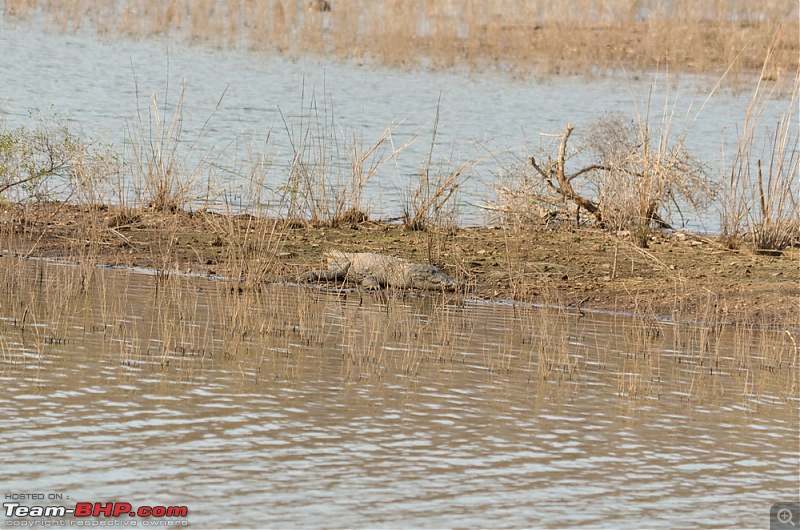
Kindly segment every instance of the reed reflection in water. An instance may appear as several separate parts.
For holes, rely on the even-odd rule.
[[[293,286],[267,285],[260,292],[231,290],[228,283],[197,278],[166,278],[120,271],[4,260],[0,328],[1,370],[0,428],[6,492],[62,492],[71,501],[123,501],[138,505],[187,505],[192,526],[323,527],[507,527],[582,526],[627,527],[764,526],[772,502],[792,499],[798,489],[798,440],[797,353],[787,332],[763,332],[754,328],[662,323],[649,316],[579,315],[563,310],[516,307],[396,293],[327,292]]]

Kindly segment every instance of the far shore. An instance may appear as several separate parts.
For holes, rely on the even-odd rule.
[[[367,221],[334,228],[308,226],[303,223],[200,211],[158,212],[150,209],[122,211],[104,206],[96,208],[45,201],[21,207],[7,204],[0,207],[0,241],[5,255],[46,257],[108,265],[150,268],[232,278],[248,289],[267,282],[294,281],[306,270],[325,268],[323,252],[332,249],[361,252],[380,252],[438,266],[466,283],[466,298],[489,300],[506,300],[555,305],[579,310],[591,309],[684,320],[735,322],[791,328],[800,327],[800,248],[793,246],[776,255],[754,253],[745,244],[733,250],[706,236],[682,232],[655,232],[645,250],[632,244],[629,237],[591,228],[545,228],[510,226],[488,226],[426,231],[407,231],[400,224]]]
[[[775,63],[765,76],[771,80],[790,79],[798,66],[798,12],[792,2],[762,5],[740,0],[710,7],[696,2],[678,6],[660,2],[586,2],[569,8],[553,2],[489,2],[478,7],[408,0],[400,3],[294,2],[271,0],[260,2],[212,2],[201,5],[142,2],[122,18],[114,1],[101,6],[86,0],[47,2],[36,0],[8,4],[2,15],[11,23],[34,23],[65,31],[89,28],[104,36],[113,35],[131,38],[167,38],[219,49],[243,49],[257,52],[280,53],[291,57],[316,56],[342,59],[374,66],[487,69],[496,68],[518,74],[552,75],[597,73],[622,67],[633,72],[657,70],[718,75],[727,72],[750,79],[750,74],[760,72],[767,56]]]

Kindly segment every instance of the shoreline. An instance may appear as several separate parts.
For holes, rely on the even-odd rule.
[[[158,212],[148,209],[124,211],[104,206],[93,208],[71,204],[50,202],[27,204],[20,216],[9,203],[0,207],[0,239],[4,253],[18,256],[62,259],[78,263],[145,268],[227,278],[242,288],[254,288],[263,283],[295,281],[306,270],[324,268],[323,252],[329,249],[383,253],[438,266],[466,283],[465,299],[496,302],[507,301],[573,309],[599,311],[681,321],[694,320],[718,323],[745,323],[784,328],[800,327],[800,247],[789,247],[779,256],[757,254],[748,248],[728,249],[711,238],[683,232],[652,233],[647,250],[634,246],[628,236],[613,235],[595,228],[540,228],[516,226],[490,226],[408,231],[398,224],[369,221],[338,227],[313,227],[297,222],[256,217],[248,214],[232,215],[201,211]]]
[[[478,72],[493,68],[525,76],[579,75],[591,71],[621,68],[639,73],[663,69],[674,72],[723,74],[730,66],[735,77],[759,72],[771,46],[778,52],[774,58],[778,67],[768,77],[788,80],[799,65],[798,15],[794,6],[755,8],[746,3],[734,3],[711,14],[701,6],[684,8],[678,16],[671,7],[644,4],[634,7],[624,3],[602,7],[587,5],[567,12],[556,6],[545,7],[523,2],[491,6],[478,11],[412,1],[395,5],[360,5],[356,10],[335,2],[326,2],[328,9],[290,9],[281,2],[264,2],[247,6],[232,4],[194,8],[173,6],[166,14],[158,3],[141,5],[121,18],[112,5],[99,9],[84,0],[63,5],[39,2],[16,2],[2,14],[8,25],[40,24],[50,31],[71,32],[88,29],[103,38],[162,39],[223,51],[238,50],[257,53],[276,53],[290,58],[307,57],[333,58],[362,65],[432,69],[465,68]],[[376,33],[374,27],[389,28]]]

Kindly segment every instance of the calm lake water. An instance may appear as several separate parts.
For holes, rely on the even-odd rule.
[[[396,124],[392,137],[394,149],[416,136],[416,142],[380,169],[365,187],[365,201],[375,216],[399,216],[418,179],[419,167],[428,160],[437,107],[441,113],[432,160],[443,170],[482,159],[462,188],[460,216],[464,223],[482,223],[487,217],[478,204],[495,199],[496,176],[516,160],[522,160],[558,140],[539,133],[562,133],[568,122],[576,125],[575,139],[590,124],[611,111],[635,120],[637,110],[644,115],[651,99],[651,124],[658,128],[666,105],[674,136],[686,136],[686,149],[717,168],[733,153],[746,116],[751,95],[721,91],[704,103],[717,78],[689,76],[634,77],[629,83],[621,73],[601,78],[518,78],[501,73],[467,74],[450,71],[408,71],[311,59],[293,60],[269,55],[188,47],[176,43],[99,38],[87,32],[68,35],[44,32],[37,24],[20,28],[0,20],[0,116],[9,126],[30,125],[29,113],[38,110],[46,117],[55,111],[83,136],[124,146],[136,128],[137,105],[147,129],[154,95],[163,116],[170,116],[185,84],[182,140],[187,166],[194,169],[201,159],[214,164],[214,185],[224,187],[228,202],[246,202],[242,189],[249,161],[265,150],[273,166],[265,181],[269,192],[278,195],[294,155],[290,138],[298,145],[307,131],[329,139],[309,146],[311,158],[340,159],[349,157],[343,139],[357,136],[364,145],[375,143],[390,125]],[[716,210],[690,220],[689,229],[714,231],[719,224]],[[773,127],[787,103],[778,99],[763,110],[764,126]],[[198,195],[205,193],[208,170],[198,172]],[[330,141],[330,131],[336,132],[339,144]],[[387,141],[383,157],[393,151]]]
[[[5,258],[2,264],[8,287],[0,296],[0,445],[3,455],[3,492],[63,494],[66,507],[78,502],[127,502],[133,505],[188,506],[188,522],[195,527],[345,528],[540,527],[643,528],[766,527],[771,503],[795,499],[799,488],[797,358],[774,362],[775,351],[793,352],[786,337],[655,322],[647,319],[464,302],[434,297],[326,292],[294,286],[270,286],[260,293],[232,293],[222,282],[184,277],[158,283],[153,275],[95,269],[87,291],[79,285],[93,270],[35,262],[19,275]]]

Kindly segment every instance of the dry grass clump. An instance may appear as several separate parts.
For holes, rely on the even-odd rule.
[[[778,68],[774,55],[774,44],[763,63],[762,74],[755,88],[736,150],[725,172],[729,175],[725,184],[721,211],[722,239],[729,246],[736,246],[740,240],[744,240],[756,250],[779,252],[800,241],[800,142],[800,135],[796,121],[800,103],[800,68],[797,75],[783,114],[778,124],[764,124],[761,116],[766,105],[772,100],[774,87],[764,82]]]
[[[137,113],[127,132],[129,139],[126,143],[127,155],[125,168],[128,172],[126,186],[133,186],[136,196],[149,208],[166,212],[174,212],[185,207],[193,200],[201,195],[198,189],[202,176],[208,173],[219,154],[212,151],[201,151],[197,144],[203,137],[208,124],[224,98],[224,92],[214,109],[194,138],[187,140],[183,133],[185,84],[182,85],[176,102],[169,101],[172,96],[168,84],[160,103],[155,92],[151,95],[145,114],[140,106],[140,98],[137,82],[136,91]],[[118,190],[118,200],[123,203],[126,194],[123,190]]]
[[[435,166],[428,162],[421,165],[416,183],[412,183],[405,192],[405,198],[401,220],[405,228],[412,231],[423,231],[439,227],[456,226],[458,215],[458,192],[460,187],[469,177],[469,171],[476,163],[462,163],[452,167],[445,163]]]
[[[297,122],[288,123],[284,116],[284,124],[293,152],[286,180],[278,189],[280,208],[280,214],[292,222],[318,227],[352,226],[368,221],[370,217],[370,206],[364,202],[365,189],[378,174],[421,137],[420,131],[410,134],[408,138],[398,140],[395,135],[400,123],[391,123],[376,140],[364,141],[359,131],[346,129],[336,121],[331,94],[326,94],[320,102],[313,92],[306,107]],[[450,160],[434,160],[434,154],[439,118],[437,108],[428,158],[421,163],[418,178],[410,180],[406,188],[400,191],[405,195],[401,220],[406,229],[414,231],[436,230],[453,227],[457,222],[457,192],[479,160],[455,164]]]
[[[415,231],[455,227],[457,217],[457,196],[460,186],[470,177],[470,172],[480,161],[463,162],[454,164],[452,158],[447,161],[434,161],[434,156],[440,117],[440,102],[439,100],[434,121],[428,158],[420,166],[416,184],[411,184],[405,192],[402,220],[405,229]]]
[[[293,154],[286,182],[279,189],[284,214],[291,220],[304,222],[314,226],[325,226],[334,227],[361,223],[369,220],[369,207],[363,201],[364,189],[377,172],[395,158],[414,141],[413,137],[403,144],[396,146],[392,138],[398,124],[391,123],[377,140],[365,142],[358,131],[346,130],[337,123],[330,94],[324,96],[322,101],[318,103],[316,94],[312,94],[307,107],[297,123],[288,123],[284,116],[284,125],[292,146]]]
[[[310,2],[299,0],[224,1],[218,0],[176,0],[169,2],[143,0],[46,2],[41,0],[6,0],[4,10],[5,17],[23,17],[46,12],[58,28],[74,28],[92,25],[101,33],[135,36],[168,35],[221,47],[239,46],[259,50],[275,50],[292,54],[325,53],[361,61],[370,60],[392,65],[473,66],[499,65],[525,71],[533,69],[553,73],[599,71],[622,63],[641,70],[668,64],[672,70],[706,71],[710,69],[722,70],[737,59],[737,69],[757,69],[778,28],[786,28],[776,49],[787,72],[793,71],[797,64],[797,2],[778,1],[760,2],[672,2],[615,0],[600,3],[588,0],[560,3],[514,0],[435,2],[424,0],[372,2],[361,0]]]

